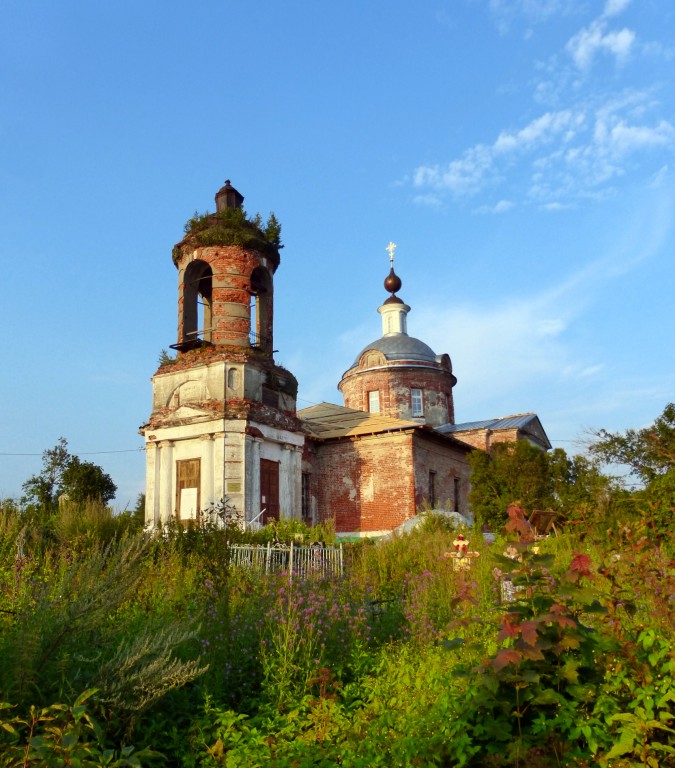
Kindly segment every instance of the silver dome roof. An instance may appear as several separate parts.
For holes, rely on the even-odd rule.
[[[360,351],[351,367],[356,367],[362,355],[369,350],[381,351],[388,361],[405,361],[433,363],[437,363],[437,356],[429,346],[420,340],[404,334],[396,334],[388,336],[384,336],[370,343]]]

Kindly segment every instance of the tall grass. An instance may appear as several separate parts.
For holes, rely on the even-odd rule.
[[[622,743],[624,765],[666,765],[673,748],[667,687],[675,678],[673,603],[675,584],[672,554],[638,532],[563,534],[538,543],[538,555],[512,532],[523,562],[503,558],[507,537],[487,546],[478,532],[463,531],[478,555],[468,571],[456,571],[450,557],[457,532],[433,521],[404,537],[346,545],[346,576],[333,581],[303,580],[289,574],[266,577],[230,566],[227,556],[228,533],[215,528],[189,529],[174,527],[151,537],[97,505],[63,507],[44,527],[31,527],[18,509],[3,505],[0,523],[0,700],[8,704],[0,713],[0,760],[24,746],[25,765],[41,765],[48,741],[56,751],[72,744],[119,761],[130,742],[141,766],[158,761],[177,766],[262,765],[606,765],[614,744]],[[516,723],[511,693],[526,694],[565,665],[573,681],[542,699],[521,722],[525,733],[508,730]],[[547,612],[573,622],[560,636],[570,646],[558,653],[543,645],[555,627]],[[575,646],[573,631],[593,639],[593,675]],[[509,568],[521,589],[514,604],[502,602],[501,582]],[[484,734],[488,722],[516,749],[494,752]],[[297,536],[303,530],[265,530],[259,537]],[[503,662],[522,640],[525,661]],[[42,758],[30,745],[40,733],[44,737]],[[552,730],[562,735],[547,756]],[[83,711],[97,727],[82,725]],[[577,729],[574,712],[585,719]],[[631,686],[631,670],[641,689]]]

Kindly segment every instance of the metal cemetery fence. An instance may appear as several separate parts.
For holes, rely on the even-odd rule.
[[[230,565],[249,568],[259,573],[264,574],[285,572],[292,576],[329,578],[343,575],[344,568],[342,543],[336,547],[326,547],[318,545],[304,546],[273,544],[269,543],[265,546],[233,545],[228,546]]]

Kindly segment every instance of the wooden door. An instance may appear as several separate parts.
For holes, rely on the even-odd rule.
[[[200,503],[200,459],[176,461],[176,518],[184,524],[199,521]]]
[[[265,459],[260,459],[261,510],[266,510],[262,516],[262,523],[264,525],[271,521],[279,519],[279,466],[278,462]]]

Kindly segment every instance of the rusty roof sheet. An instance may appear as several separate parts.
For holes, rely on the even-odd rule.
[[[420,423],[398,419],[375,413],[369,413],[324,402],[298,411],[298,415],[309,434],[317,438],[324,439],[363,435],[417,428],[421,428]]]
[[[548,449],[552,447],[536,413],[528,413],[458,424],[448,424],[438,427],[437,431],[446,434],[456,434],[461,440],[461,433],[476,430],[494,430],[517,429],[539,439]]]
[[[469,431],[479,429],[521,429],[527,426],[537,418],[536,414],[531,413],[527,414],[523,414],[464,423],[460,424],[448,424],[437,427],[438,431],[446,432]]]

